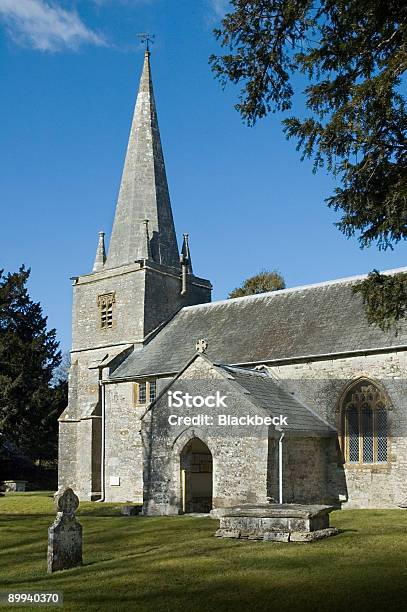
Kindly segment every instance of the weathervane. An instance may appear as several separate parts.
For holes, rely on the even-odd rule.
[[[136,36],[140,39],[141,43],[146,45],[146,51],[149,52],[150,48],[150,43],[153,44],[154,42],[155,35],[154,34],[146,33],[140,33]]]

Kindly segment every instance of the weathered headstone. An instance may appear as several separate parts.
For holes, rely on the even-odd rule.
[[[68,488],[63,491],[56,493],[54,497],[57,509],[57,516],[55,522],[48,528],[48,546],[47,565],[48,573],[50,573],[78,566],[82,564],[82,527],[75,517],[75,512],[79,505],[79,500],[71,488]]]

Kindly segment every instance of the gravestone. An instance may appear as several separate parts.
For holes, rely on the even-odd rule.
[[[79,500],[71,488],[68,488],[63,491],[56,493],[54,497],[57,509],[57,516],[55,522],[48,528],[48,544],[47,567],[48,573],[76,567],[82,565],[82,527],[75,517],[75,512],[79,505]]]

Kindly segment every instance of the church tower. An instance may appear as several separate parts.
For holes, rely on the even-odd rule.
[[[134,112],[107,257],[105,252],[104,233],[100,232],[92,273],[73,278],[73,308],[71,366],[69,378],[69,403],[60,420],[59,484],[73,486],[82,499],[96,499],[100,496],[101,432],[101,417],[102,401],[100,380],[105,367],[114,367],[133,351],[143,346],[183,306],[207,302],[211,299],[211,282],[193,275],[187,234],[180,255],[178,250],[156,111],[150,67],[150,52],[146,51],[141,79]]]

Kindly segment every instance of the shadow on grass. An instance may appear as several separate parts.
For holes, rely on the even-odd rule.
[[[120,515],[120,505],[115,504],[108,508],[97,507],[97,513],[88,513],[86,505],[78,516],[84,530],[84,566],[50,575],[46,575],[46,530],[55,515],[33,513],[21,516],[9,514],[3,523],[4,545],[14,547],[10,552],[2,550],[2,587],[64,591],[64,609],[73,611],[136,610],[143,612],[185,612],[196,609],[200,612],[262,611],[276,610],[280,612],[328,610],[335,612],[348,609],[391,612],[406,609],[407,591],[407,514],[396,511],[340,511],[333,517],[332,523],[341,530],[337,536],[310,543],[280,543],[214,538],[218,522],[208,518],[173,517],[128,517]]]
[[[63,590],[67,609],[80,610],[115,610],[133,609],[156,612],[194,609],[204,612],[211,610],[224,611],[257,611],[280,610],[289,611],[328,610],[335,612],[349,607],[358,611],[371,610],[403,610],[407,593],[404,568],[389,572],[385,568],[379,582],[376,563],[366,563],[362,572],[356,567],[349,566],[339,571],[337,566],[327,567],[324,556],[316,555],[307,563],[286,567],[274,559],[269,559],[268,566],[235,567],[231,558],[218,558],[219,564],[191,566],[186,558],[181,566],[177,566],[177,556],[172,567],[163,566],[162,559],[146,558],[144,562],[133,565],[123,564],[121,557],[101,572],[95,563],[47,576],[37,577],[30,582],[36,585]],[[21,580],[14,583],[24,585],[27,581]]]
[[[55,492],[51,491],[29,491],[21,492],[13,491],[9,491],[5,493],[5,498],[20,497],[20,498],[39,497],[41,498],[48,497],[52,498],[54,496]]]
[[[43,512],[43,513],[17,514],[10,513],[4,514],[6,513],[0,513],[0,523],[3,521],[7,522],[8,521],[13,521],[19,522],[30,521],[33,519],[43,519],[43,520],[57,516],[56,513],[47,513]]]

